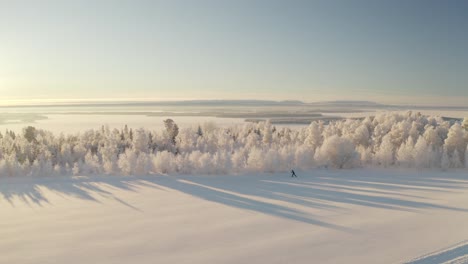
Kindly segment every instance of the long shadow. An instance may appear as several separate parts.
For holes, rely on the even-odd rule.
[[[3,181],[0,187],[0,195],[14,207],[17,198],[22,202],[31,206],[33,204],[41,206],[45,204],[52,205],[47,198],[43,190],[46,189],[66,199],[71,197],[85,200],[93,202],[104,203],[108,198],[114,200],[132,209],[139,210],[138,208],[117,197],[112,190],[124,190],[137,192],[139,188],[144,186],[164,190],[171,189],[192,195],[196,197],[234,207],[292,220],[346,232],[352,232],[351,229],[325,222],[317,219],[311,215],[290,207],[240,196],[233,191],[232,193],[227,192],[185,180],[181,177],[162,176],[140,177],[109,177],[95,177],[47,178],[11,179],[11,181]],[[319,208],[328,208],[318,203],[307,203],[307,205]],[[290,202],[295,202],[300,200],[284,198]],[[243,179],[248,181],[256,179],[255,178]],[[232,184],[234,181],[228,181],[227,184]],[[231,179],[235,180],[235,176]],[[229,177],[222,177],[228,179]]]
[[[431,253],[408,262],[403,262],[406,264],[427,264],[450,263],[468,263],[468,242],[464,241],[453,246],[447,249],[445,249],[435,252]]]
[[[179,191],[206,200],[228,206],[342,231],[353,232],[353,230],[320,220],[319,216],[311,214],[307,208],[330,211],[342,211],[350,210],[349,204],[383,209],[416,212],[422,209],[436,209],[468,212],[468,209],[442,205],[431,202],[430,197],[433,192],[460,192],[468,190],[468,176],[463,174],[437,173],[430,172],[416,175],[410,173],[376,172],[366,170],[332,171],[316,170],[300,174],[298,178],[291,179],[287,175],[273,174],[234,176],[165,176],[127,177],[118,176],[90,177],[49,178],[1,179],[0,186],[0,201],[5,200],[13,206],[19,202],[38,206],[52,205],[44,193],[45,188],[66,199],[72,197],[94,202],[103,203],[108,200],[113,200],[135,210],[140,210],[117,196],[116,192],[120,190],[136,192],[143,187]],[[429,195],[427,199],[420,195]]]
[[[327,172],[321,172],[321,175],[306,175],[301,179],[293,179],[276,175],[226,176],[187,176],[156,178],[150,180],[156,184],[207,200],[230,206],[254,211],[285,218],[342,230],[343,228],[332,227],[312,215],[308,215],[299,209],[293,209],[285,203],[325,210],[347,210],[347,204],[402,211],[417,211],[423,209],[438,209],[468,212],[468,209],[442,205],[430,202],[423,196],[406,194],[407,190],[423,190],[427,192],[450,192],[454,190],[467,190],[468,180],[465,176],[450,178],[451,174],[443,176],[447,179],[438,178],[434,175],[414,175],[404,178],[406,174],[376,175],[349,175],[349,178],[344,178],[342,174],[337,176]],[[352,187],[347,186],[353,181]]]
[[[342,208],[346,208],[345,204],[349,204],[394,210],[411,211],[422,209],[441,209],[468,212],[468,209],[442,205],[429,202],[422,196],[405,194],[410,189],[434,192],[450,192],[454,189],[460,190],[466,190],[468,185],[468,179],[464,177],[458,178],[455,182],[450,179],[442,179],[418,175],[405,178],[398,175],[385,175],[380,177],[371,175],[350,175],[348,179],[342,176],[330,177],[324,172],[327,177],[308,175],[298,180],[285,177],[271,176],[252,176],[248,179],[249,184],[242,184],[246,180],[224,177],[197,177],[189,176],[184,178],[197,184],[228,192],[233,192],[241,195],[254,196],[298,204],[309,207],[332,210]]]
[[[432,171],[424,172],[420,172],[414,176],[413,172],[409,175],[402,172],[395,172],[391,173],[387,171],[376,171],[375,174],[355,175],[349,177],[341,175],[337,172],[322,172],[313,179],[322,179],[329,183],[337,183],[351,187],[365,187],[391,191],[414,190],[429,190],[437,192],[446,192],[450,190],[465,189],[468,187],[468,179],[466,175],[440,172],[436,174]]]
[[[203,199],[233,207],[253,211],[297,221],[342,231],[349,232],[353,232],[352,229],[324,222],[314,218],[314,216],[305,213],[299,210],[285,206],[253,199],[238,194],[234,191],[228,192],[211,187],[207,185],[200,184],[193,181],[182,178],[177,178],[165,177],[163,178],[159,178],[154,182],[162,186],[195,196]]]
[[[13,179],[2,179],[2,183],[0,186],[0,196],[10,204],[14,208],[16,199],[30,206],[34,205],[41,206],[47,204],[52,205],[48,198],[44,194],[43,190],[48,190],[62,197],[63,199],[74,198],[100,203],[106,200],[113,200],[135,210],[140,210],[115,195],[112,190],[123,190],[135,192],[142,186],[151,186],[153,189],[158,187],[134,177],[113,177],[81,177],[59,178],[35,178]]]
[[[338,187],[335,189],[330,189],[328,188],[324,189],[318,183],[317,187],[307,186],[309,187],[294,186],[296,193],[305,196],[316,199],[338,203],[347,204],[352,204],[364,206],[397,210],[408,211],[412,209],[425,208],[445,209],[449,210],[464,211],[468,212],[468,210],[456,207],[444,206],[426,202],[417,201],[401,198],[397,198],[379,195],[379,192],[367,194],[357,193],[355,191],[351,192],[345,189]],[[267,183],[285,185],[295,185],[295,184],[273,181],[267,181]]]

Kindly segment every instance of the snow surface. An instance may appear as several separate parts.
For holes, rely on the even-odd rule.
[[[450,264],[455,264],[468,263],[468,241],[464,241],[448,248],[443,249],[423,256],[406,263],[409,264],[439,263]]]
[[[290,178],[288,174],[266,174],[211,176],[192,176],[156,175],[140,177],[115,176],[27,178],[0,178],[0,263],[237,263],[405,263],[452,263],[464,263],[468,250],[465,242],[468,237],[468,171],[385,170],[359,169],[355,170],[325,170],[297,171],[299,178]]]

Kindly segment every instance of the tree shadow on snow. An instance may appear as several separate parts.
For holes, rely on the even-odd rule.
[[[308,172],[298,178],[290,178],[286,174],[231,176],[187,176],[151,178],[153,183],[191,195],[199,198],[237,208],[248,210],[329,228],[345,231],[353,231],[343,227],[324,222],[319,217],[305,212],[301,207],[332,211],[346,211],[352,205],[410,212],[420,212],[424,209],[450,210],[468,213],[468,209],[438,204],[431,201],[431,193],[450,192],[464,192],[468,187],[468,176],[458,173],[424,172],[395,172],[385,171],[381,172],[363,171],[348,171],[314,171]]]
[[[182,192],[206,200],[233,207],[265,214],[324,227],[347,232],[352,232],[352,230],[348,228],[321,221],[308,214],[304,213],[303,211],[299,210],[272,202],[268,202],[241,195],[235,185],[230,188],[221,187],[208,184],[197,183],[196,176],[191,176],[190,180],[183,177],[173,178],[169,177],[159,178],[151,181],[154,183],[164,187]],[[228,185],[234,182],[236,177],[234,175],[233,177]],[[320,204],[310,204],[311,206],[320,207]],[[213,176],[206,179],[208,182],[213,179]],[[244,182],[244,184],[249,184],[249,182]],[[227,179],[224,175],[223,179]]]
[[[467,175],[451,174],[443,175],[448,178],[433,177],[438,174],[409,175],[386,172],[386,175],[376,175],[367,171],[362,175],[354,175],[357,171],[350,171],[352,175],[347,175],[341,171],[336,174],[332,171],[320,171],[316,172],[309,172],[298,179],[275,175],[251,176],[238,176],[242,177],[249,177],[248,181],[239,179],[235,176],[229,177],[201,177],[189,176],[180,178],[207,189],[215,189],[221,192],[233,193],[244,196],[265,198],[319,209],[338,210],[346,208],[346,204],[365,206],[386,209],[406,211],[414,211],[427,208],[461,211],[468,212],[468,209],[442,205],[430,202],[430,198],[415,194],[408,194],[409,191],[450,192],[455,190],[464,191],[468,188],[468,179]],[[190,193],[197,196],[204,196],[203,192]],[[187,191],[185,188],[180,191]]]
[[[128,177],[118,176],[22,179],[3,179],[0,183],[0,201],[5,200],[13,206],[20,201],[29,205],[52,205],[44,193],[46,189],[66,199],[71,197],[101,203],[112,200],[133,209],[140,210],[117,196],[116,192],[121,190],[133,192],[137,192],[143,187],[180,192],[212,202],[236,208],[347,232],[353,232],[353,230],[320,220],[320,216],[312,214],[308,209],[342,212],[348,210],[350,205],[378,208],[383,209],[416,212],[426,209],[450,210],[468,212],[467,209],[433,203],[430,197],[432,193],[449,192],[465,192],[468,187],[468,176],[461,173],[424,172],[418,173],[412,172],[357,170],[342,171],[324,170],[316,170],[301,173],[298,178],[291,178],[286,174],[273,174],[230,176],[162,176]]]
[[[6,200],[11,206],[15,207],[15,203],[21,202],[30,206],[34,205],[41,206],[47,204],[52,205],[48,198],[44,193],[47,191],[52,192],[64,199],[75,198],[101,203],[107,200],[113,200],[135,210],[140,210],[121,199],[114,194],[114,190],[123,190],[137,192],[140,187],[151,184],[134,177],[110,177],[88,177],[38,178],[2,179],[0,186],[0,200]],[[153,184],[152,188],[157,188]]]

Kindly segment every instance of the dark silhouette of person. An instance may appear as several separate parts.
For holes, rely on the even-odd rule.
[[[291,177],[297,177],[297,176],[294,170],[291,170],[291,174],[292,172]]]

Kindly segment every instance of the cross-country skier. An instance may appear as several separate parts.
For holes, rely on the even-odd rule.
[[[297,175],[296,175],[294,170],[291,170],[292,175],[290,176],[293,177],[297,177]]]

